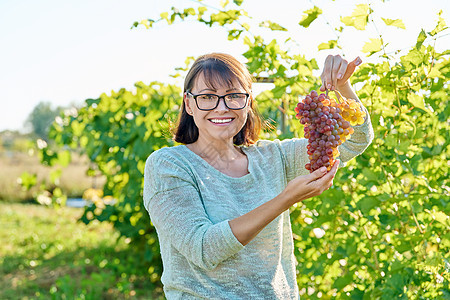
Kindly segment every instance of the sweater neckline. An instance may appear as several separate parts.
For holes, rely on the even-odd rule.
[[[185,150],[185,152],[199,161],[207,168],[209,169],[217,175],[221,177],[223,177],[229,180],[241,181],[244,180],[251,178],[253,169],[253,164],[251,156],[248,150],[250,150],[248,148],[240,146],[239,147],[242,151],[247,157],[248,165],[247,167],[248,173],[240,177],[233,177],[226,174],[222,172],[215,168],[211,165],[204,159],[191,150],[185,145],[180,145],[181,148]]]

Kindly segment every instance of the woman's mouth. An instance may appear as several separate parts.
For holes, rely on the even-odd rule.
[[[216,125],[226,125],[232,122],[233,120],[233,118],[212,118],[214,119],[209,119],[209,121]]]

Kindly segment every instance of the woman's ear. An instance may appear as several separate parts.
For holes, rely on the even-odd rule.
[[[185,106],[186,113],[192,116],[192,111],[188,97],[187,93],[185,92],[183,96],[183,99]]]

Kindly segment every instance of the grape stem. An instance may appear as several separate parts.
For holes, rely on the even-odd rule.
[[[341,102],[338,100],[343,99],[344,99],[344,98],[339,91],[335,90],[334,91],[334,92],[337,98],[339,104]]]

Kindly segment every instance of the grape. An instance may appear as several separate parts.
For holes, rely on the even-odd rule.
[[[330,170],[334,164],[335,160],[339,155],[338,146],[347,140],[355,132],[352,126],[363,124],[366,115],[357,101],[344,98],[339,92],[335,91],[339,101],[331,98],[325,93],[319,94],[314,90],[295,106],[296,117],[304,127],[304,137],[308,139],[307,152],[310,162],[304,166],[308,171],[312,172],[323,166]]]

